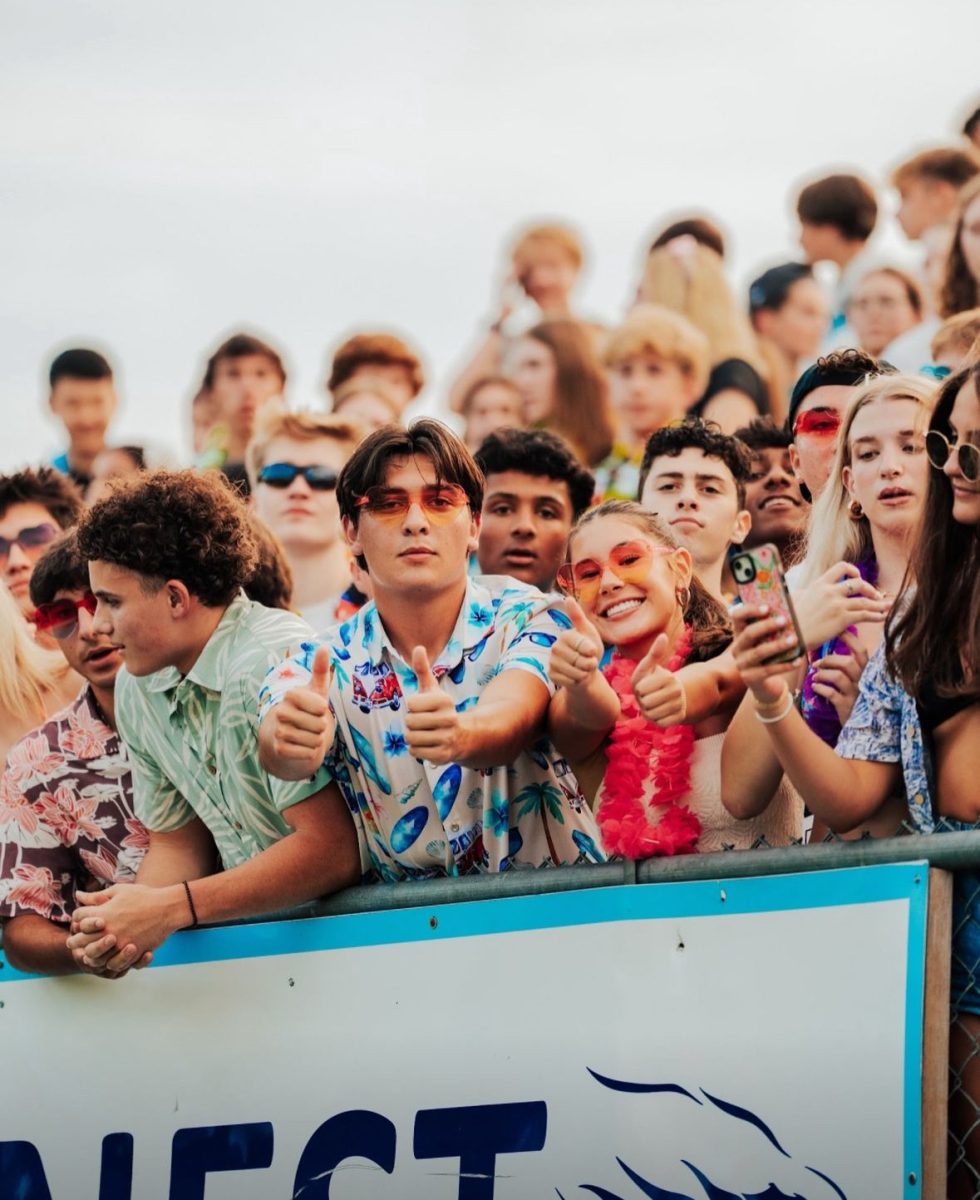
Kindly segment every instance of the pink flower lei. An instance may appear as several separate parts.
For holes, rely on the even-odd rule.
[[[684,804],[690,789],[691,765],[695,739],[693,726],[684,724],[662,729],[642,716],[631,686],[636,662],[615,654],[603,673],[619,698],[622,715],[612,731],[606,748],[607,766],[603,786],[603,797],[596,815],[606,852],[632,860],[694,852],[701,833],[701,821]],[[691,629],[686,625],[666,669],[674,672],[684,665],[690,649]],[[647,781],[652,777],[651,797],[646,798]]]

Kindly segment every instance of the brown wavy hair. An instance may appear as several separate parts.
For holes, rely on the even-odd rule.
[[[36,469],[28,468],[9,475],[0,475],[0,517],[6,514],[9,508],[18,503],[36,503],[46,509],[57,525],[63,530],[74,526],[84,511],[84,505],[80,491],[68,476],[51,467],[40,467]]]
[[[145,577],[148,590],[155,590],[170,579],[180,580],[206,607],[228,606],[257,566],[257,550],[243,503],[222,475],[210,472],[156,470],[117,487],[89,510],[78,526],[78,547],[87,561],[103,561]]]
[[[949,317],[980,305],[980,283],[971,273],[962,250],[961,241],[966,211],[980,195],[980,176],[976,176],[960,192],[958,198],[958,212],[954,234],[946,262],[945,272],[939,295],[939,311],[941,316]]]
[[[695,573],[691,575],[689,594],[684,610],[684,621],[691,627],[692,641],[689,661],[706,661],[720,655],[732,641],[733,632],[728,613],[706,588]],[[681,545],[660,518],[637,502],[613,500],[602,503],[586,511],[575,523],[569,535],[569,548],[577,532],[585,525],[605,516],[617,517],[634,525],[658,544],[676,551]]]
[[[889,670],[911,696],[920,702],[927,680],[941,697],[964,697],[973,703],[980,699],[980,550],[980,527],[960,524],[952,516],[953,497],[951,484],[944,472],[932,468],[919,530],[908,570],[908,579],[918,581],[906,606],[895,605],[885,632],[886,659]],[[950,413],[961,389],[970,381],[980,389],[980,363],[975,363],[946,380],[928,426],[950,436]]]
[[[608,387],[605,375],[594,351],[589,331],[573,319],[557,318],[542,322],[530,329],[524,336],[538,341],[550,350],[555,360],[556,368],[554,409],[546,422],[547,428],[565,439],[588,467],[594,467],[610,453],[615,439],[615,428],[608,397]]]

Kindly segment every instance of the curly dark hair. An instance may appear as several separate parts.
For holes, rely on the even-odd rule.
[[[544,430],[500,429],[487,436],[475,455],[475,461],[487,478],[494,473],[513,471],[533,477],[543,477],[567,484],[572,506],[573,517],[577,519],[591,503],[595,493],[595,478],[578,460],[566,442],[557,435]]]
[[[767,449],[786,449],[793,443],[793,435],[782,425],[777,426],[770,417],[760,417],[751,421],[749,425],[737,430],[733,436],[752,452]]]
[[[89,580],[87,564],[79,549],[76,530],[72,530],[50,545],[37,560],[30,578],[29,587],[31,600],[35,607],[51,603],[59,591],[82,592],[89,590]]]
[[[77,523],[84,510],[81,492],[69,477],[51,467],[42,467],[35,469],[25,469],[13,474],[0,476],[0,518],[14,505],[20,503],[36,503],[45,508],[58,526],[62,529],[70,528]]]
[[[717,424],[694,418],[678,424],[661,428],[648,439],[641,466],[637,497],[641,496],[654,460],[661,456],[677,457],[685,449],[695,447],[701,449],[705,455],[721,459],[728,468],[734,480],[739,507],[744,509],[746,500],[746,482],[750,474],[751,462],[748,450],[734,437],[724,434]]]
[[[224,607],[232,601],[257,566],[257,551],[244,506],[225,479],[217,473],[156,470],[118,487],[86,513],[78,528],[79,548],[87,561],[100,560],[145,576],[151,588],[173,579],[180,580],[206,607]]]

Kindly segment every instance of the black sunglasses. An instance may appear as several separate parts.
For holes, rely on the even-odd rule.
[[[960,471],[967,481],[974,483],[980,478],[980,448],[969,441],[959,442],[955,441],[951,442],[941,431],[933,429],[926,433],[926,449],[928,458],[932,466],[939,471],[943,470],[950,455],[955,453]]]
[[[35,551],[53,542],[60,532],[54,524],[44,523],[38,525],[24,528],[11,538],[0,537],[0,563],[5,563],[13,546],[17,545],[24,551]]]
[[[280,462],[264,466],[258,476],[258,481],[274,488],[285,488],[291,485],[299,474],[303,475],[309,487],[315,490],[335,490],[340,473],[331,468],[323,466],[313,466],[301,467],[291,463]]]

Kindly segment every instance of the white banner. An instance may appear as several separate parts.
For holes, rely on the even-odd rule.
[[[151,968],[113,984],[89,978],[35,979],[0,970],[0,1055],[4,1095],[0,1117],[0,1200],[512,1200],[553,1199],[660,1200],[879,1200],[920,1195],[920,1080],[927,868],[921,863],[767,878],[622,887],[194,932],[174,937]]]

